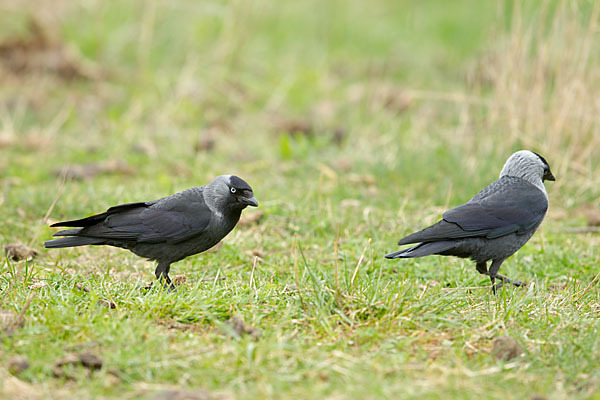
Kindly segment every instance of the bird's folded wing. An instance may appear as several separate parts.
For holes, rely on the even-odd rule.
[[[143,206],[125,209],[121,212],[114,213],[106,217],[104,221],[95,225],[84,228],[78,235],[83,236],[138,243],[158,243],[162,242],[177,243],[184,241],[198,235],[204,231],[210,222],[211,216],[210,209],[201,203],[191,203],[184,207],[180,207],[176,210],[163,209],[154,207]]]
[[[126,211],[127,210],[138,209],[148,207],[155,203],[153,200],[148,202],[144,202],[128,203],[115,206],[111,207],[105,212],[97,214],[84,218],[76,220],[66,221],[56,223],[50,226],[55,227],[86,227],[97,224],[105,219],[110,215]]]
[[[455,223],[447,222],[446,220],[442,220],[437,223],[420,231],[411,234],[401,239],[398,243],[398,245],[412,244],[416,243],[440,241],[479,236],[485,236],[486,233],[469,231],[465,230]]]
[[[500,237],[513,233],[522,234],[527,232],[540,223],[546,212],[548,204],[545,194],[535,186],[521,179],[512,177],[505,177],[494,182],[483,190],[469,202],[443,213],[443,220],[432,226],[403,238],[398,244],[404,244],[471,237],[485,237],[489,239]]]
[[[443,220],[456,224],[465,231],[472,232],[478,232],[488,238],[494,238],[513,233],[522,234],[527,232],[540,223],[546,213],[548,206],[547,197],[541,190],[525,180],[512,177],[504,177],[489,185],[486,196],[477,196],[472,200],[465,204],[448,211],[443,216]]]

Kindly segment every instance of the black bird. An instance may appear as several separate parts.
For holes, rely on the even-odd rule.
[[[248,206],[258,207],[258,203],[254,196],[252,188],[241,178],[231,175],[217,176],[209,185],[189,189],[158,200],[118,205],[110,208],[105,212],[77,220],[55,223],[51,227],[78,227],[57,232],[53,235],[66,237],[45,242],[45,248],[58,248],[88,245],[108,245],[127,249],[139,256],[157,261],[156,278],[163,281],[163,278],[172,290],[173,286],[168,275],[172,263],[183,259],[191,255],[203,252],[214,246],[232,230],[240,219],[242,210]]]
[[[442,220],[435,224],[400,240],[399,245],[419,243],[415,246],[386,255],[385,258],[413,258],[436,254],[446,256],[454,256],[471,259],[476,262],[477,272],[490,276],[493,291],[502,286],[502,282],[511,283],[517,286],[525,286],[523,282],[512,280],[498,273],[501,264],[527,242],[542,222],[548,207],[548,197],[543,182],[544,180],[555,181],[554,177],[546,160],[536,153],[524,149],[513,154],[506,162],[500,174],[500,178],[486,187],[467,203],[445,212]],[[501,281],[498,285],[494,285],[497,278]],[[489,270],[486,263],[492,261]]]

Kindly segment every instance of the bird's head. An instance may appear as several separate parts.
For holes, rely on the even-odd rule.
[[[247,207],[247,206],[258,207],[258,203],[249,184],[242,179],[234,175],[221,175],[214,179],[210,184],[206,186],[207,191],[212,201],[216,203],[220,208],[241,210]]]
[[[499,176],[513,176],[525,179],[535,184],[547,180],[554,181],[555,179],[545,158],[534,152],[526,150],[523,150],[513,153],[506,162]]]

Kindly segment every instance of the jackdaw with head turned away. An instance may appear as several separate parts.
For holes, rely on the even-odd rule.
[[[192,188],[158,200],[124,204],[111,207],[105,212],[77,220],[55,223],[51,227],[77,227],[60,231],[53,235],[66,237],[45,242],[45,248],[58,248],[88,245],[107,245],[128,249],[137,255],[157,262],[155,273],[157,279],[163,280],[172,290],[173,286],[168,275],[171,263],[181,260],[189,256],[206,251],[223,239],[235,226],[240,218],[242,210],[248,206],[258,207],[258,203],[254,196],[252,188],[242,179],[233,175],[221,175],[205,186]]]
[[[400,240],[398,245],[414,244],[418,245],[384,256],[389,259],[400,258],[413,258],[431,255],[455,256],[475,260],[477,272],[490,276],[493,291],[502,286],[502,282],[511,283],[517,286],[525,286],[523,282],[512,280],[498,273],[501,264],[524,245],[531,237],[542,222],[548,207],[548,196],[543,183],[544,180],[555,181],[554,177],[546,160],[538,154],[527,150],[521,150],[511,155],[505,164],[500,174],[500,178],[487,186],[468,202],[462,205],[445,212],[442,220],[435,224]],[[494,285],[497,278],[501,281],[498,285]],[[488,271],[486,263],[492,261]]]

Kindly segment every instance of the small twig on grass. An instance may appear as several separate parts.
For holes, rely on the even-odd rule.
[[[599,272],[581,293],[577,298],[577,299],[574,301],[579,302],[584,295],[588,293],[591,288],[593,284],[597,281],[600,276],[600,272]],[[578,308],[578,310],[581,308],[582,304],[580,304]]]
[[[213,281],[213,287],[215,286],[217,281],[222,280],[226,280],[226,276],[220,276],[221,270],[219,269],[218,268],[217,273],[214,278],[210,277],[206,277],[201,279],[201,282],[208,281]]]
[[[430,281],[428,280],[424,288],[417,298],[418,299],[420,300],[427,291],[428,290],[430,285]]]
[[[354,281],[357,275],[361,264],[364,259],[365,254],[367,249],[368,248],[371,241],[371,239],[369,239],[369,243],[364,248],[360,257],[358,261],[350,282],[350,286],[352,286],[354,285]]]
[[[255,270],[258,260],[258,256],[254,256],[251,273],[250,279],[249,286],[256,290],[256,288],[254,284],[254,274]]]
[[[15,325],[17,326],[21,326],[23,325],[23,321],[24,315],[28,308],[29,308],[32,301],[36,294],[36,292],[35,291],[31,291],[22,309],[15,320]]]
[[[106,292],[106,294],[109,298],[110,299],[110,303],[108,303],[108,307],[110,308],[118,308],[117,304],[111,294],[110,291],[105,289],[104,285],[101,285],[102,289]],[[102,302],[103,298],[98,301]],[[114,307],[113,306],[114,304]]]

